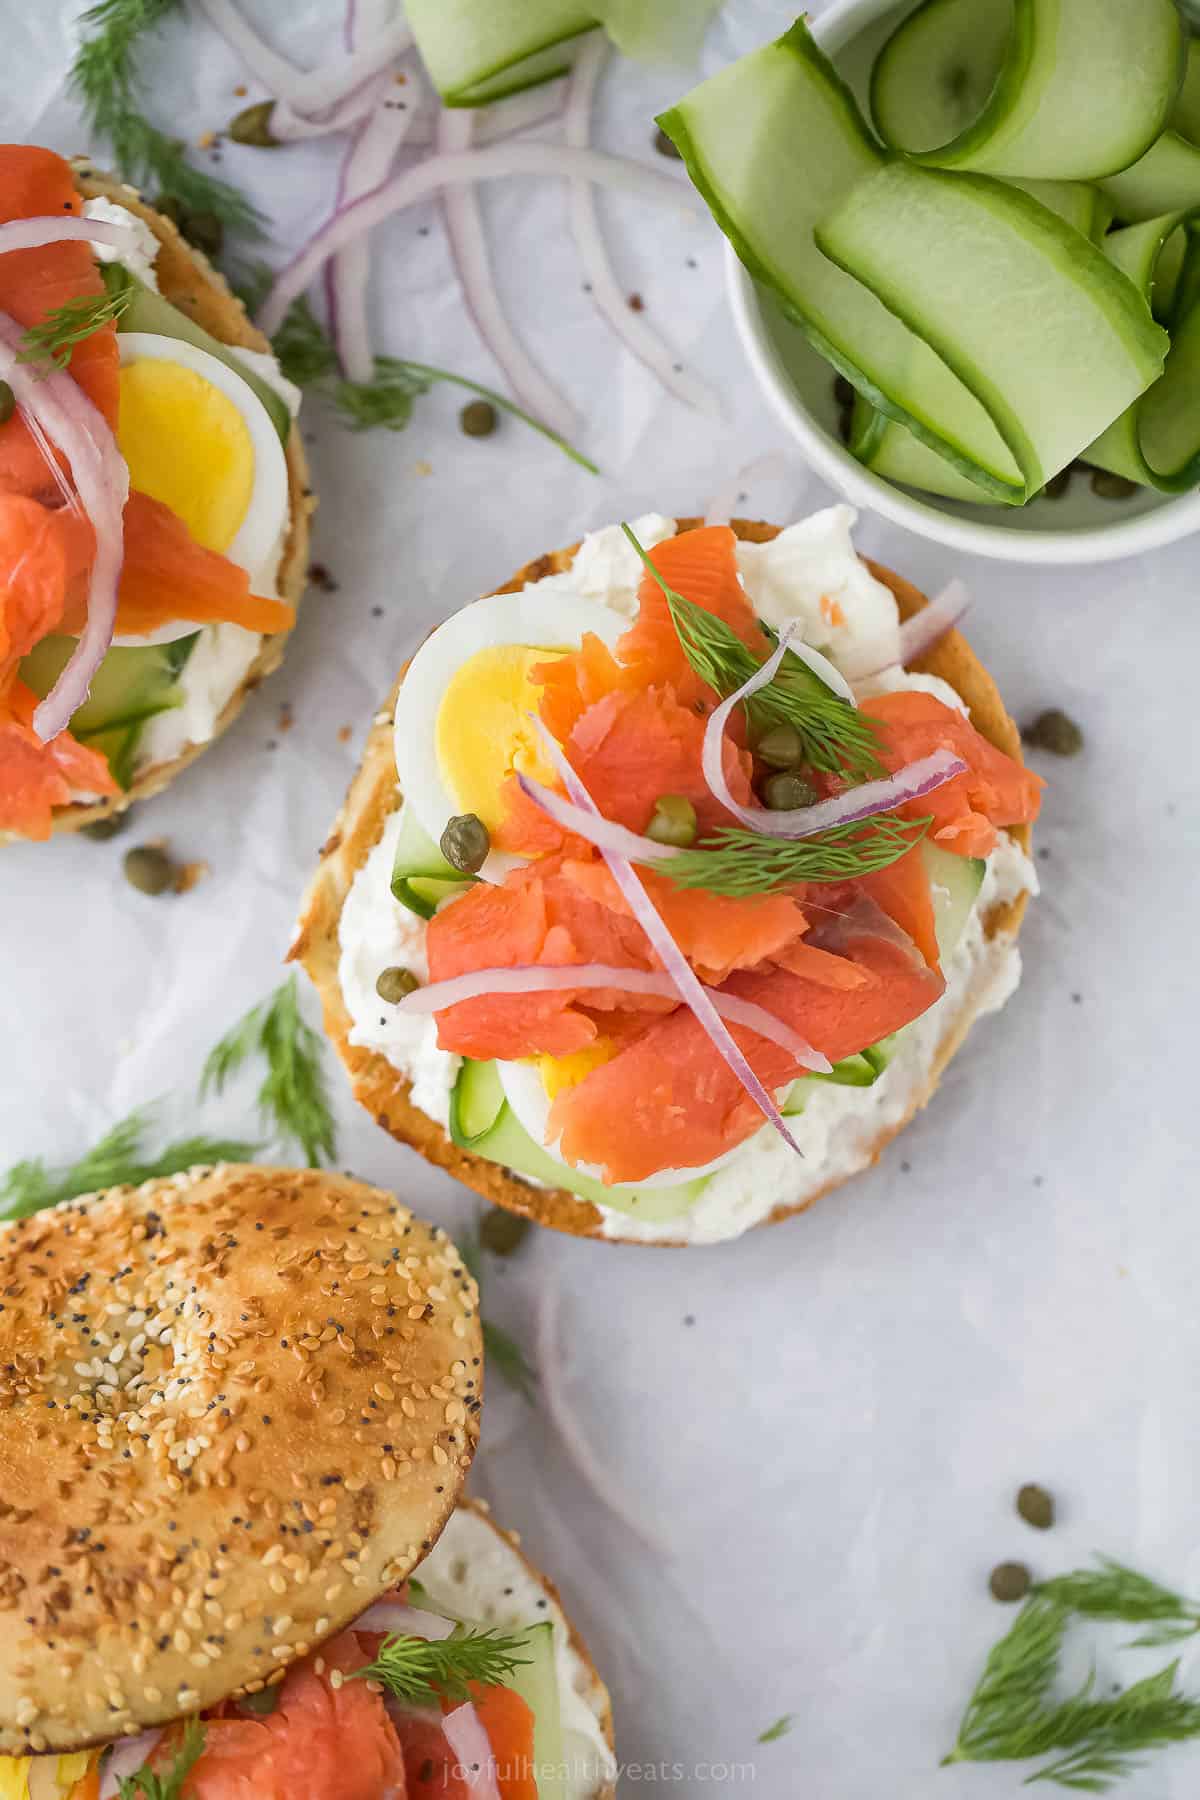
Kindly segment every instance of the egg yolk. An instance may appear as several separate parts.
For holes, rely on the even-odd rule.
[[[194,370],[174,362],[143,358],[121,368],[118,443],[129,467],[132,486],[167,505],[184,521],[197,544],[224,553],[235,539],[249,508],[254,484],[255,462],[251,436],[238,409],[226,395]]]
[[[609,1040],[601,1038],[586,1048],[564,1056],[540,1055],[533,1059],[547,1097],[552,1100],[565,1090],[576,1085],[594,1070],[611,1060],[617,1054],[617,1046]]]
[[[477,815],[491,832],[497,831],[504,817],[503,786],[513,772],[521,772],[549,786],[555,777],[534,719],[541,699],[541,687],[531,678],[533,668],[565,652],[504,643],[488,647],[464,661],[447,684],[438,710],[435,733],[436,756],[442,777],[458,811]]]

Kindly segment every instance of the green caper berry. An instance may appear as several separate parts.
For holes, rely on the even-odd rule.
[[[391,966],[382,971],[376,982],[376,993],[381,999],[390,1004],[396,1004],[420,986],[418,978],[408,969],[401,966]]]
[[[230,123],[228,130],[229,137],[240,144],[256,147],[277,147],[282,141],[273,134],[270,127],[275,104],[274,100],[266,100],[248,106],[238,113]]]
[[[10,384],[4,381],[0,381],[0,424],[6,423],[12,416],[16,406],[15,394]]]
[[[241,1710],[260,1717],[272,1714],[277,1708],[279,1701],[279,1687],[265,1687],[258,1692],[241,1696],[237,1703]]]
[[[465,874],[475,874],[481,868],[489,853],[491,846],[490,833],[475,813],[452,817],[441,836],[439,846],[442,855],[453,868]]]
[[[140,892],[153,897],[166,891],[171,885],[174,878],[173,866],[165,851],[155,846],[140,846],[127,852],[123,861],[124,874],[130,885]]]
[[[1075,756],[1084,748],[1084,735],[1078,724],[1061,709],[1051,708],[1042,712],[1022,733],[1023,741],[1030,746],[1061,756]]]
[[[478,399],[465,405],[460,412],[460,427],[464,434],[474,437],[484,437],[492,435],[497,426],[498,418],[496,409],[489,401]]]
[[[1047,1530],[1053,1526],[1055,1518],[1055,1503],[1052,1495],[1038,1484],[1029,1483],[1021,1486],[1016,1499],[1016,1508],[1020,1517],[1036,1529]]]
[[[127,808],[125,811],[112,813],[82,828],[82,834],[95,841],[108,841],[126,829],[131,822],[131,812]]]
[[[1005,1604],[1012,1604],[1023,1599],[1028,1592],[1032,1583],[1030,1572],[1022,1563],[1002,1563],[993,1570],[989,1579],[990,1591],[996,1600]]]
[[[820,798],[818,791],[810,781],[792,771],[782,771],[768,778],[763,787],[763,799],[768,809],[780,811],[794,810],[815,804]]]
[[[1091,490],[1097,497],[1115,500],[1129,498],[1137,492],[1137,483],[1106,470],[1094,469],[1091,475],[1090,482]]]
[[[788,770],[794,769],[803,757],[804,746],[799,733],[793,725],[782,723],[770,728],[756,744],[755,753],[762,762],[775,769]]]
[[[697,820],[694,804],[684,796],[667,794],[660,797],[656,803],[656,809],[645,834],[657,843],[681,847],[688,847],[696,840]]]
[[[492,1207],[480,1222],[479,1235],[481,1246],[493,1255],[507,1257],[517,1250],[529,1231],[530,1223],[527,1218],[499,1207]]]

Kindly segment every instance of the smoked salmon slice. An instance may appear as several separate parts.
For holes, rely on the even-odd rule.
[[[649,553],[650,560],[668,584],[689,601],[724,620],[761,661],[769,647],[738,576],[735,535],[728,526],[710,526],[681,533],[655,546]],[[616,646],[619,659],[645,683],[670,683],[686,706],[699,702],[712,703],[713,691],[693,673],[684,652],[665,595],[648,572],[639,585],[639,612],[636,622]]]
[[[44,745],[31,726],[38,699],[22,682],[12,679],[6,692],[0,695],[0,832],[14,832],[39,841],[51,836],[53,809],[70,803],[74,794],[114,795],[120,791],[104,755],[79,743],[67,730]]]

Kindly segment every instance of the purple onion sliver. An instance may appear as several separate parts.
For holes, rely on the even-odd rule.
[[[131,252],[137,242],[133,228],[116,223],[64,214],[37,216],[13,220],[0,225],[0,254],[44,247],[58,242],[73,241],[100,243],[120,251]]]
[[[442,1725],[443,1732],[457,1760],[459,1774],[475,1800],[501,1800],[496,1775],[495,1760],[486,1730],[474,1705],[467,1701],[443,1717]]]
[[[631,831],[617,823],[606,819],[593,808],[584,808],[561,796],[525,774],[518,772],[517,779],[521,791],[566,830],[583,837],[600,850],[608,849],[634,862],[655,863],[668,860],[682,853],[678,846],[663,845]]]

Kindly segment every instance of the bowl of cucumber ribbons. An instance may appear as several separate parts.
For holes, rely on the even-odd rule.
[[[728,279],[738,328],[765,394],[822,476],[856,502],[959,550],[1025,562],[1090,563],[1142,552],[1200,530],[1200,47],[1177,0],[836,0],[811,28],[800,18],[782,37],[705,81],[660,120],[729,242]]]

